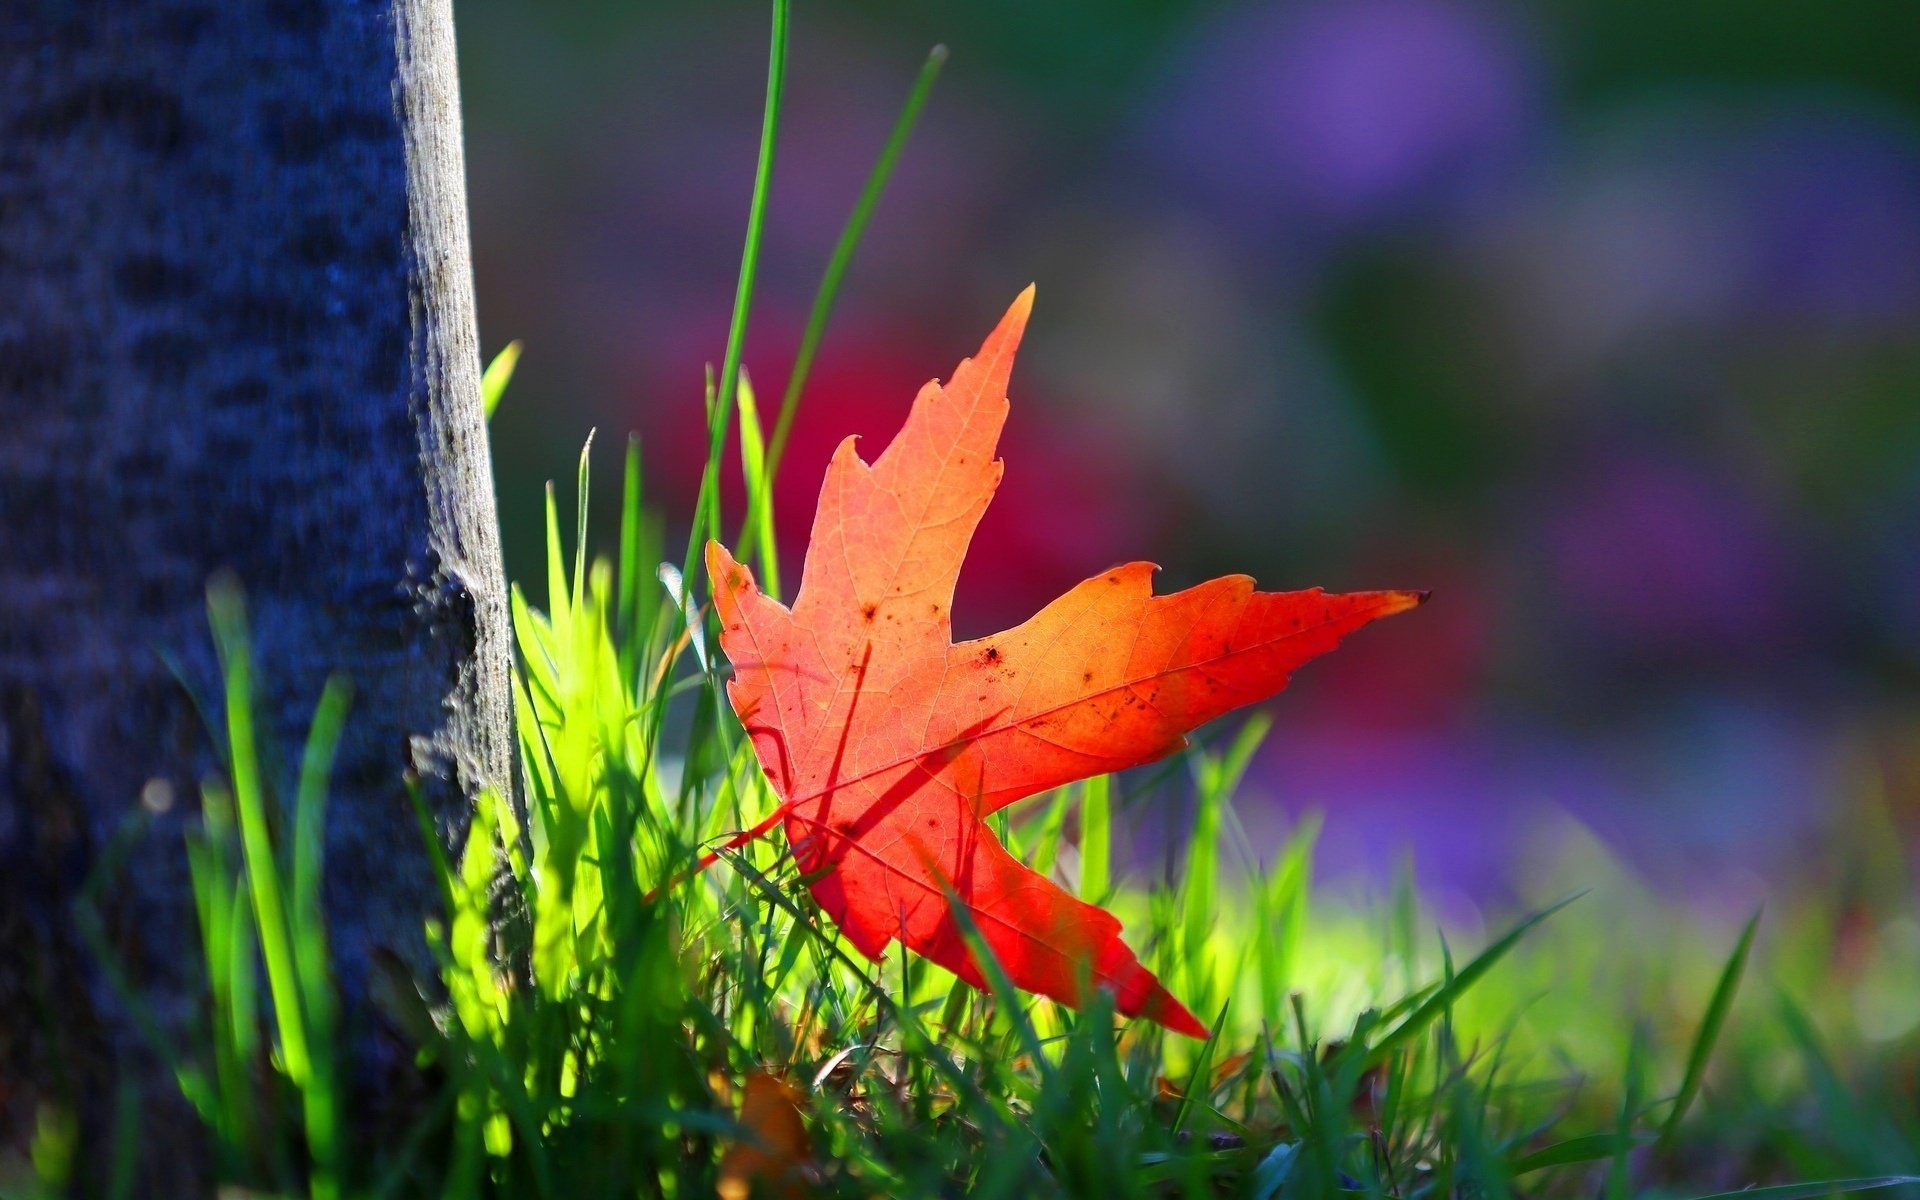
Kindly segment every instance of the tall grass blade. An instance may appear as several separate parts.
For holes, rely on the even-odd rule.
[[[812,302],[794,364],[784,392],[769,447],[767,476],[770,484],[777,477],[799,401],[841,285],[868,224],[947,59],[949,50],[943,45],[935,45],[925,60],[887,139],[840,234]]]
[[[1662,1148],[1671,1146],[1683,1119],[1701,1087],[1708,1061],[1729,1014],[1750,952],[1761,914],[1757,910],[1746,924],[1731,955],[1721,972],[1700,1026],[1691,1044],[1680,1089],[1660,1134]]]
[[[764,235],[766,211],[782,109],[791,0],[774,0],[765,98],[758,155],[732,315],[722,364],[714,395],[724,399],[710,408],[710,440],[682,577],[692,576],[705,539],[723,537],[718,515],[719,472],[733,406],[723,400],[735,394]]]
[[[225,685],[231,774],[243,859],[276,1018],[277,1039],[289,1078],[302,1087],[311,1077],[311,1058],[280,869],[270,841],[264,780],[261,775],[252,703],[251,655],[244,605],[237,580],[223,576],[208,587],[209,612],[222,662]]]

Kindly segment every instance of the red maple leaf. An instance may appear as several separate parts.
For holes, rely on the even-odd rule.
[[[1372,620],[1417,606],[1425,594],[1407,591],[1263,593],[1246,576],[1226,576],[1165,597],[1151,594],[1152,564],[1134,562],[1094,575],[1012,630],[957,645],[951,641],[950,606],[968,543],[1003,474],[993,453],[1009,408],[1005,388],[1033,299],[1030,287],[949,383],[924,385],[901,432],[871,466],[859,459],[854,436],[841,442],[826,472],[797,596],[791,610],[760,591],[750,571],[714,542],[706,556],[725,651],[735,670],[728,694],[782,803],[773,818],[733,840],[737,845],[781,822],[816,901],[858,949],[877,960],[894,938],[979,988],[986,983],[949,905],[955,897],[1013,985],[1078,1006],[1086,982],[1112,990],[1118,1010],[1200,1038],[1207,1030],[1124,945],[1116,917],[1071,895],[1013,858],[984,821],[988,814],[1049,788],[1158,759],[1185,744],[1184,734],[1215,716],[1279,692],[1295,669]]]

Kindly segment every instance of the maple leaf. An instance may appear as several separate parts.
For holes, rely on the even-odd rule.
[[[871,466],[860,459],[853,436],[841,442],[826,472],[797,595],[790,609],[765,594],[722,545],[708,543],[707,562],[725,651],[735,671],[727,691],[781,804],[769,820],[733,839],[736,846],[780,823],[816,901],[857,949],[878,960],[894,938],[981,989],[986,981],[950,905],[957,901],[1013,985],[1078,1006],[1086,983],[1112,990],[1118,1010],[1200,1038],[1208,1032],[1121,941],[1119,921],[1015,860],[984,821],[990,813],[1049,788],[1155,760],[1185,745],[1185,733],[1209,719],[1278,692],[1293,670],[1363,625],[1424,601],[1416,591],[1258,593],[1247,576],[1226,576],[1168,596],[1152,595],[1153,564],[1134,562],[1091,577],[1011,631],[954,644],[949,608],[966,550],[1003,472],[994,450],[1008,411],[1007,382],[1033,299],[1030,286],[951,381],[923,386],[901,431]]]

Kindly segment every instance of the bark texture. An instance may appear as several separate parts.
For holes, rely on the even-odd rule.
[[[67,1105],[80,1118],[82,1170],[103,1169],[118,1079],[136,1081],[152,1192],[195,1186],[182,1107],[76,926],[74,899],[95,878],[108,941],[159,1027],[189,1045],[202,979],[181,840],[215,745],[189,693],[219,694],[204,608],[208,576],[232,568],[249,597],[262,704],[283,796],[324,677],[344,670],[357,690],[329,807],[326,900],[359,1061],[378,1061],[376,1020],[360,1002],[369,964],[388,951],[416,964],[434,890],[401,779],[418,770],[446,838],[458,833],[477,788],[512,784],[508,621],[478,374],[450,0],[8,0],[0,5],[0,1150],[23,1147],[44,1104]],[[130,820],[146,826],[110,878],[101,877],[101,854]]]

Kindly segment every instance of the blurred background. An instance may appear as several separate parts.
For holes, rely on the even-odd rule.
[[[1298,812],[1323,809],[1322,872],[1378,881],[1411,854],[1423,889],[1476,899],[1539,883],[1571,828],[1667,891],[1739,914],[1817,861],[1823,886],[1848,887],[1848,844],[1909,861],[1920,827],[1920,119],[1920,13],[1906,0],[1718,5],[1687,0],[1435,0],[815,2],[798,6],[762,281],[745,357],[766,405],[780,393],[821,267],[926,51],[944,41],[953,56],[853,267],[803,404],[777,495],[786,570],[795,573],[826,455],[849,432],[884,446],[922,381],[949,373],[1030,279],[1040,286],[1003,451],[1009,468],[959,589],[957,634],[1008,625],[1089,573],[1131,557],[1163,563],[1163,589],[1240,569],[1270,588],[1432,587],[1430,606],[1366,632],[1295,679],[1240,801],[1252,845],[1269,854]],[[458,0],[483,350],[524,338],[527,352],[493,429],[510,575],[537,576],[543,481],[570,478],[586,430],[600,428],[599,479],[615,487],[619,435],[640,433],[650,497],[683,536],[702,456],[702,368],[721,357],[748,201],[765,72],[767,6],[746,0]],[[1920,929],[1909,919],[1898,951],[1920,962]]]

